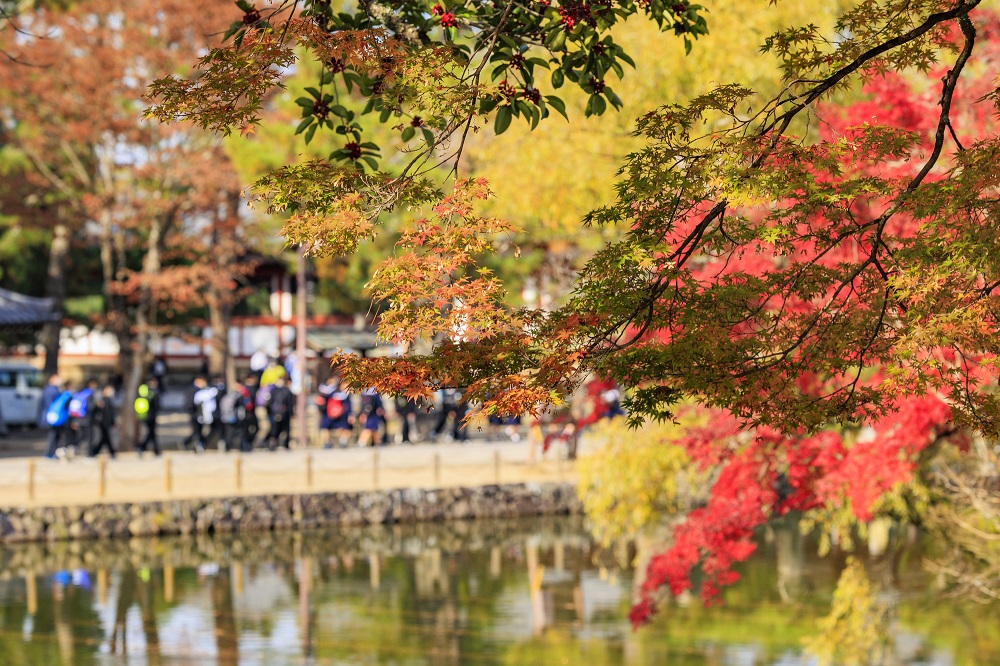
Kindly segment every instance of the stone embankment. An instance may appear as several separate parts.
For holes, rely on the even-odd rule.
[[[582,508],[571,483],[522,483],[436,489],[407,489],[307,494],[289,494],[90,505],[85,506],[13,508],[0,509],[0,543],[75,539],[100,539],[166,535],[251,533],[276,530],[490,518],[504,518],[581,513]]]

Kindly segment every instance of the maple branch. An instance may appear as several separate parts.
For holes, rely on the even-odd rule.
[[[473,94],[470,104],[470,112],[466,121],[459,146],[454,157],[455,161],[449,176],[453,175],[457,177],[460,160],[475,113],[475,109],[479,94],[479,84],[482,72],[489,61],[489,57],[496,45],[501,29],[505,24],[515,5],[515,2],[509,2],[496,26],[480,63],[472,75],[473,85]]]
[[[950,113],[955,89],[962,71],[973,50],[976,37],[976,30],[968,15],[963,14],[957,20],[965,38],[965,44],[953,67],[944,77],[940,102],[941,110],[938,121],[932,153],[925,163],[923,167],[907,186],[904,194],[914,192],[935,165],[942,151],[945,138],[946,129],[950,126]]]
[[[980,4],[981,0],[960,4],[950,10],[929,15],[919,26],[867,50],[808,91],[780,102],[780,96],[767,106],[786,104],[798,100],[793,106],[758,128],[753,134],[759,138],[773,136],[748,165],[748,171],[758,170],[773,152],[784,133],[796,116],[845,79],[858,71],[873,59],[926,34],[941,23],[958,18],[966,39],[966,44],[953,69],[946,78],[946,85],[942,95],[943,117],[947,117],[951,104],[954,87],[972,49],[975,33],[968,18],[968,12]],[[654,304],[666,291],[669,279],[661,278],[637,307],[628,315],[604,328],[602,333],[593,336],[586,348],[589,354],[608,343],[608,336],[630,325],[642,312],[646,312],[644,319],[648,320]],[[693,255],[705,234],[715,221],[721,219],[728,204],[728,199],[720,199],[684,239],[671,255],[670,260],[674,262],[675,269],[681,268]],[[876,223],[876,234],[871,257],[858,270],[873,265],[886,280],[889,275],[876,257],[878,246],[883,245],[881,231],[888,220],[902,205],[901,199],[897,205],[882,215]],[[920,174],[911,181],[905,192],[914,191],[933,166],[941,152],[936,140],[936,149]],[[609,352],[616,348],[612,341]],[[943,132],[943,127],[939,127],[939,134]]]

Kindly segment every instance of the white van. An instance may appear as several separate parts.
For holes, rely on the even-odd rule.
[[[43,372],[27,364],[8,364],[0,363],[0,422],[9,425],[30,425],[36,423],[45,381]]]

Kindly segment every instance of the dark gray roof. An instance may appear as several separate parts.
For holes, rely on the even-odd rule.
[[[0,327],[11,327],[40,326],[51,321],[59,320],[58,314],[54,311],[51,299],[30,297],[0,288]]]

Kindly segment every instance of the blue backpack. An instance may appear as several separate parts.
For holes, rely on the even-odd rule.
[[[73,395],[68,405],[69,416],[76,419],[86,418],[88,412],[89,404],[92,391],[90,388],[86,388],[74,394]]]
[[[69,417],[69,403],[72,397],[72,393],[68,391],[63,391],[55,398],[48,408],[45,415],[45,420],[48,425],[54,427],[58,427],[64,425]]]

